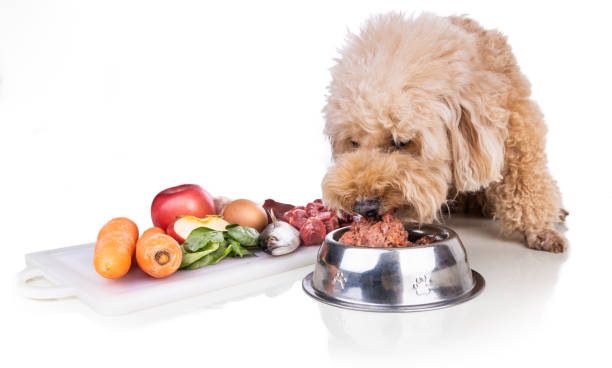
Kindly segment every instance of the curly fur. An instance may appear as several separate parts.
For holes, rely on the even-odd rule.
[[[495,30],[485,30],[474,21],[464,17],[440,17],[425,13],[413,19],[394,13],[372,18],[358,35],[350,35],[333,70],[325,112],[325,133],[330,139],[334,161],[322,183],[324,199],[331,208],[351,210],[356,200],[375,197],[381,200],[380,213],[393,210],[405,221],[431,222],[439,219],[440,209],[446,204],[456,209],[456,203],[478,199],[478,206],[500,220],[504,233],[523,232],[528,247],[556,252],[564,251],[567,241],[554,227],[562,211],[559,190],[547,170],[544,146],[546,131],[542,115],[530,96],[530,85],[521,73],[505,37]]]

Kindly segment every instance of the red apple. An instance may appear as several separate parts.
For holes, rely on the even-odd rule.
[[[215,214],[215,208],[212,196],[200,186],[193,184],[185,184],[163,190],[155,196],[151,206],[151,215],[154,226],[167,230],[169,224],[173,222],[177,217],[182,216],[190,215],[198,217],[203,217],[210,214]]]
[[[181,217],[179,217],[169,224],[166,230],[166,234],[170,236],[179,242],[179,244],[182,244],[186,238],[181,237],[175,230],[175,225],[177,221],[181,219]]]

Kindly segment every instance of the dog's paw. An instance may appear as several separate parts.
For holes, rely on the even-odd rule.
[[[527,232],[525,235],[526,243],[528,247],[533,249],[546,251],[556,253],[560,253],[564,251],[567,247],[567,241],[565,237],[560,233],[556,230],[552,229],[544,229],[539,231],[531,232]]]

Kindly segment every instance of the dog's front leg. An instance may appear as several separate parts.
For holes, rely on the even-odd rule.
[[[515,105],[509,121],[509,135],[505,148],[505,165],[502,180],[488,188],[486,192],[488,200],[493,204],[496,218],[500,220],[505,234],[520,230],[525,236],[526,245],[531,248],[553,252],[563,252],[568,244],[565,237],[554,228],[554,224],[559,221],[560,214],[564,212],[561,208],[561,201],[558,188],[547,169],[544,146],[546,129],[539,108],[531,101],[525,100]]]

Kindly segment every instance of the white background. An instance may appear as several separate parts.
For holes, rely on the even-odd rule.
[[[62,361],[67,366],[210,366],[224,362],[292,366],[375,364],[387,359],[401,359],[402,364],[437,365],[520,365],[609,364],[611,240],[609,236],[611,123],[610,18],[603,5],[584,1],[560,4],[402,1],[300,3],[259,1],[243,2],[161,1],[50,1],[0,0],[0,221],[2,254],[0,307],[3,360],[11,366],[47,365]],[[570,217],[568,223],[571,252],[564,258],[526,250],[513,241],[508,246],[525,260],[518,276],[556,264],[555,281],[538,289],[538,279],[530,280],[514,294],[504,294],[504,288],[488,287],[508,301],[498,308],[499,316],[478,329],[469,328],[476,316],[461,322],[464,331],[453,339],[445,338],[444,326],[429,329],[430,317],[410,317],[425,333],[426,343],[394,348],[392,354],[381,342],[395,337],[375,333],[386,317],[370,317],[372,335],[362,331],[363,342],[346,345],[322,319],[318,305],[303,295],[298,284],[275,298],[260,295],[220,306],[168,315],[111,319],[96,316],[76,300],[37,302],[26,300],[14,293],[14,275],[24,267],[23,254],[92,241],[99,227],[110,217],[129,216],[144,228],[150,224],[149,209],[151,198],[164,187],[191,182],[200,184],[214,194],[258,200],[269,198],[300,204],[320,196],[320,181],[330,161],[329,149],[322,135],[322,112],[330,68],[348,30],[355,31],[369,15],[392,10],[418,14],[425,9],[442,15],[467,14],[489,27],[505,32],[549,124],[548,147],[550,169],[559,182]],[[530,295],[534,298],[535,317],[524,319],[529,310],[514,315],[512,310]],[[494,269],[506,259],[491,254],[480,267]],[[346,322],[349,331],[361,321]]]

